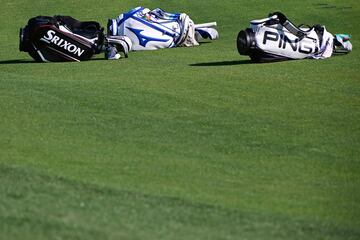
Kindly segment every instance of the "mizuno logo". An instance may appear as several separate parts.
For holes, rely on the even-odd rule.
[[[164,42],[170,41],[168,40],[170,39],[165,39],[153,38],[142,34],[141,32],[145,30],[131,28],[127,27],[127,28],[135,34],[139,40],[139,44],[144,47],[146,47],[146,44],[151,41]]]
[[[45,42],[54,44],[61,48],[65,49],[65,50],[78,56],[79,57],[86,51],[77,46],[63,39],[56,35],[56,32],[52,30],[49,30],[40,40]]]

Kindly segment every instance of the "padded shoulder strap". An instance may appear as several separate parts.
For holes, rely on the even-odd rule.
[[[296,36],[301,39],[307,35],[306,33],[294,25],[283,13],[279,12],[276,12],[269,15],[277,16],[277,20],[278,19],[280,24],[286,28],[287,30]]]
[[[41,25],[56,25],[57,22],[55,18],[54,17],[46,16],[37,16],[30,19],[29,18],[28,25],[30,28]]]
[[[78,34],[87,38],[96,38],[100,32],[103,32],[103,30],[98,22],[94,21],[85,21],[83,22],[73,18],[69,16],[54,16],[58,23],[64,25],[71,31],[76,34]]]

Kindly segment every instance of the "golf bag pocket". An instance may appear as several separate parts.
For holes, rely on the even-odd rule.
[[[53,17],[43,16],[39,16],[30,19],[25,27],[20,29],[20,51],[28,52],[31,57],[35,60],[41,62],[77,61],[81,61],[90,59],[95,54],[100,52],[104,39],[103,29],[101,29],[99,23],[95,22],[81,22],[68,16],[57,16]]]

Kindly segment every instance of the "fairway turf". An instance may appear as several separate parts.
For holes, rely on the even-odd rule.
[[[0,239],[275,239],[360,239],[360,88],[359,39],[360,5],[355,1],[246,1],[236,0],[214,1],[94,1],[9,1],[0,0],[2,8],[0,39]],[[96,20],[106,27],[106,20],[139,5],[188,13],[195,23],[217,21],[220,39],[197,47],[130,53],[129,58],[106,62],[100,55],[90,62],[35,64],[28,55],[18,51],[18,30],[32,16],[63,14],[83,20]],[[251,19],[262,18],[273,11],[282,11],[295,23],[324,24],[331,33],[352,33],[353,53],[318,61],[307,60],[262,64],[251,64],[247,57],[238,55],[235,40],[238,32],[247,27]]]

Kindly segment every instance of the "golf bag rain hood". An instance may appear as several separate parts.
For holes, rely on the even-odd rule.
[[[213,40],[218,38],[218,33],[214,27],[216,23],[196,25],[194,23],[186,13],[170,13],[158,8],[150,11],[150,9],[142,7],[137,7],[125,13],[121,14],[115,19],[108,19],[108,34],[115,36],[126,36],[131,39],[133,46],[132,50],[152,50],[164,48],[169,48],[181,46],[194,46],[199,45],[198,41],[206,38]]]
[[[69,16],[56,16],[52,17],[46,16],[38,16],[30,19],[25,27],[20,29],[20,43],[19,47],[20,51],[28,52],[33,59],[40,62],[82,61],[91,59],[94,54],[98,54],[104,51],[106,59],[118,59],[120,55],[117,53],[122,52],[127,58],[127,54],[131,49],[131,40],[125,37],[109,37],[104,35],[103,30],[98,22],[93,21],[81,22]]]
[[[350,35],[342,34],[333,35],[326,30],[325,26],[316,25],[312,27],[297,27],[287,19],[285,15],[277,11],[276,13],[270,14],[268,18],[250,21],[250,28],[240,31],[237,38],[237,46],[239,54],[249,56],[253,61],[260,62],[279,61],[286,60],[312,58],[313,59],[322,59],[331,57],[333,52],[342,53],[347,53],[351,51],[352,47],[350,41]]]

